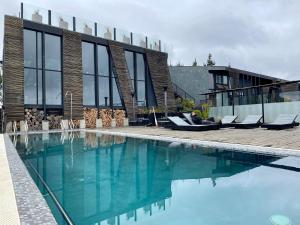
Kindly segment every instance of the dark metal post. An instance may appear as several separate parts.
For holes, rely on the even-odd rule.
[[[133,44],[133,33],[131,31],[130,36],[130,42],[132,46]]]
[[[114,28],[114,39],[116,42],[116,28]]]
[[[131,93],[132,99],[132,103],[133,117],[133,121],[135,122],[136,121],[135,108],[135,93],[133,90]]]
[[[263,88],[262,87],[260,88],[261,94],[262,108],[262,118],[264,124],[265,122],[264,107],[264,101],[263,92]]]
[[[164,92],[164,97],[165,111],[165,118],[169,117],[168,116],[168,112],[167,97],[167,86],[166,86],[163,88]]]
[[[23,2],[21,2],[21,17],[23,20],[24,13],[24,9]]]
[[[73,31],[76,31],[76,17],[73,17]]]
[[[235,98],[234,100],[235,93],[236,92],[232,91],[232,107],[233,117],[235,113],[235,101],[234,103]]]
[[[97,25],[96,21],[94,25],[95,31],[95,36],[97,36]]]
[[[51,25],[51,10],[48,10],[48,25]]]
[[[161,40],[159,40],[159,51],[161,51]]]
[[[145,38],[146,44],[146,48],[148,48],[148,37]]]

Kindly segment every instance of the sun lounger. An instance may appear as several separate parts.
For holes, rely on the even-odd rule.
[[[195,124],[193,121],[190,113],[183,113],[183,115],[187,121],[188,121],[190,125],[198,125],[200,124]],[[204,125],[217,124],[217,123],[211,121],[205,120],[201,121],[204,123],[200,125]]]
[[[262,115],[249,115],[240,123],[238,123],[234,124],[234,127],[237,128],[247,129],[256,128],[260,126],[261,124]]]
[[[263,128],[272,129],[280,130],[283,129],[294,128],[292,127],[299,125],[295,121],[297,117],[297,115],[293,114],[280,114],[274,121],[274,122],[267,124],[263,124],[262,126]]]
[[[193,131],[203,131],[212,130],[216,130],[220,128],[219,124],[215,124],[199,125],[191,125],[189,124],[181,118],[179,117],[168,117],[168,118],[171,122],[172,123],[172,127],[171,128],[175,130]]]
[[[226,117],[225,115],[221,121],[222,127],[234,127],[235,123],[235,119],[236,120],[238,116],[231,116],[227,115]]]

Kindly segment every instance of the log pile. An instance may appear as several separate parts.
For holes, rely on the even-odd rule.
[[[117,127],[121,127],[124,126],[125,112],[124,110],[115,110],[114,113],[114,117],[116,120],[116,125]]]
[[[49,122],[49,129],[60,129],[61,127],[61,125],[60,124],[63,117],[62,116],[51,114],[53,115],[49,115],[48,114],[47,119]]]
[[[86,126],[86,128],[95,128],[96,126],[96,122],[98,111],[97,109],[91,108],[93,109],[85,108],[84,109],[83,115],[85,120]]]
[[[108,128],[111,127],[112,115],[112,110],[110,109],[101,109],[99,112],[99,116],[102,120],[102,124],[104,128]]]
[[[25,109],[25,119],[27,122],[29,130],[41,130],[42,128],[42,121],[44,117],[44,111],[40,110],[38,110],[35,108],[31,109]]]
[[[74,129],[76,129],[80,128],[80,120],[72,120],[74,125]]]

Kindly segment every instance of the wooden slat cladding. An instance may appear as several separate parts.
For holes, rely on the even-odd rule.
[[[70,98],[70,94],[66,95],[67,91],[71,92],[73,100],[72,105],[73,108],[72,113],[73,119],[83,119],[83,86],[82,63],[82,56],[81,39],[81,35],[77,33],[65,30],[63,32],[63,75],[64,103],[64,116],[66,119],[70,119],[71,109]]]
[[[168,101],[168,109],[172,111],[173,110],[175,110],[176,106],[174,92],[170,76],[169,67],[168,69],[167,59],[168,55],[166,53],[158,52],[159,51],[146,50],[146,57],[153,86],[155,95],[156,97],[157,104],[159,108],[164,108],[164,87],[167,87]]]
[[[113,70],[116,75],[118,79],[117,80],[119,88],[120,94],[122,95],[124,102],[127,115],[129,119],[133,119],[134,115],[132,98],[131,94],[133,90],[132,84],[130,78],[128,69],[126,61],[125,54],[123,47],[119,45],[119,44],[115,42],[109,41],[109,49],[111,54],[113,65]],[[136,106],[136,101],[135,103],[135,108]]]
[[[5,16],[4,28],[4,42],[3,59],[4,63],[3,66],[4,102],[7,121],[17,121],[24,120],[24,96],[23,92],[24,86],[24,71],[23,34],[23,21],[17,17]]]

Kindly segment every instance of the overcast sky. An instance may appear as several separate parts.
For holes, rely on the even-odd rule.
[[[39,0],[28,0],[29,3],[66,14],[88,19],[146,35],[155,37],[172,46],[173,49],[169,56],[171,63],[175,64],[179,61],[185,65],[191,65],[195,58],[201,66],[206,60],[208,53],[212,53],[217,65],[230,66],[272,76],[294,80],[300,78],[300,70],[299,66],[300,56],[300,19],[299,15],[300,5],[300,0],[187,0],[183,1],[175,0]],[[20,2],[12,0],[0,0],[0,37],[3,41],[3,24],[4,14],[18,15]],[[0,54],[2,59],[2,41],[0,41]]]

